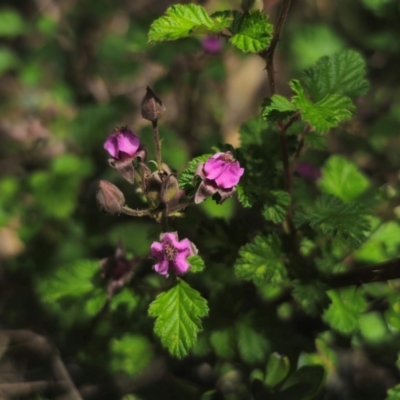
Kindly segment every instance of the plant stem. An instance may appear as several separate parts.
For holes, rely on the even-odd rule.
[[[156,157],[158,169],[160,171],[162,171],[162,164],[161,151],[161,147],[158,129],[158,120],[153,120],[152,122],[153,132],[155,147]]]
[[[299,142],[294,155],[293,158],[293,160],[290,169],[292,174],[295,171],[296,165],[302,149],[304,145],[305,141],[305,136],[310,132],[311,128],[310,124],[309,126],[308,124],[300,135]]]
[[[121,208],[121,212],[127,215],[138,217],[147,216],[151,214],[151,211],[149,210],[134,210],[126,206],[125,206]]]

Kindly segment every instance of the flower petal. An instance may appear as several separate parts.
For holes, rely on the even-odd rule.
[[[164,243],[167,241],[170,241],[175,248],[178,242],[178,236],[177,232],[165,232],[167,233],[163,233],[159,236],[163,244]]]
[[[227,161],[216,159],[211,158],[209,159],[208,159],[204,166],[203,171],[206,178],[212,180],[216,179],[225,169],[228,165]]]
[[[218,187],[224,189],[229,189],[237,185],[240,179],[244,172],[244,168],[240,168],[240,166],[238,162],[229,165],[219,177],[215,179],[215,181]]]
[[[111,157],[116,158],[118,158],[118,151],[119,153],[118,146],[118,141],[115,134],[110,134],[103,146],[105,150],[109,153]]]
[[[169,274],[169,266],[170,264],[168,260],[165,260],[155,264],[153,268],[154,268],[155,271],[161,275],[165,275],[164,276]]]
[[[150,248],[151,252],[151,256],[157,258],[159,261],[163,259],[164,257],[163,251],[163,247],[162,243],[158,242],[153,242]]]
[[[139,137],[132,132],[128,130],[124,131],[117,135],[118,143],[118,149],[119,151],[127,154],[127,155],[132,157],[136,152],[138,149],[140,145],[140,141]]]
[[[174,268],[175,272],[177,275],[181,275],[188,271],[189,267],[190,269],[190,265],[189,263],[186,259],[186,257],[180,256],[178,256],[175,261],[174,264]]]

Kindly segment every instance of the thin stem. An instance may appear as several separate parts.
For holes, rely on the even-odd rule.
[[[147,216],[151,214],[151,211],[149,210],[134,210],[126,206],[125,206],[121,208],[121,212],[127,215],[138,217]]]
[[[305,136],[310,132],[311,128],[308,124],[300,135],[299,142],[295,152],[291,166],[291,173],[293,173],[295,171],[296,165],[302,149],[303,149],[305,141]]]
[[[277,23],[274,30],[274,34],[269,47],[265,53],[263,54],[265,58],[266,62],[266,68],[268,73],[268,77],[271,97],[276,93],[276,86],[274,66],[274,53],[277,45],[279,41],[281,32],[285,21],[287,17],[291,2],[291,0],[284,0],[280,11]]]
[[[158,169],[160,171],[162,171],[162,162],[161,151],[161,147],[158,129],[158,121],[157,119],[152,121],[153,132],[154,138],[155,147],[156,157]]]

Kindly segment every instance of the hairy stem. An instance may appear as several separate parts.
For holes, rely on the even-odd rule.
[[[158,129],[158,120],[153,120],[152,122],[154,141],[155,145],[156,159],[159,172],[160,171],[162,171],[162,163],[161,150],[161,146]]]
[[[152,213],[151,212],[150,210],[134,210],[126,206],[125,206],[121,208],[121,212],[127,215],[133,216],[137,217],[148,216]]]

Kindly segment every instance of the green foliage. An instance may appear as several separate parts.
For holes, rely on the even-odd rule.
[[[358,326],[358,320],[362,313],[366,310],[367,304],[362,289],[353,287],[345,288],[338,290],[331,290],[327,293],[332,302],[327,310],[323,313],[323,319],[334,329],[345,335],[352,333]]]
[[[298,281],[294,281],[294,288],[292,292],[292,296],[299,304],[306,313],[315,316],[319,314],[323,308],[327,306],[329,300],[326,294],[326,286],[322,283],[318,282],[314,282],[311,284],[303,284]]]
[[[273,122],[282,121],[288,117],[292,116],[296,110],[289,100],[282,96],[278,95],[274,95],[270,98],[265,98],[262,104],[262,117],[266,120]]]
[[[326,56],[319,59],[315,66],[310,68],[304,72],[301,79],[307,92],[309,93],[313,102],[318,102],[330,95],[335,94],[350,97],[355,97],[366,93],[369,88],[369,82],[365,79],[366,71],[366,65],[364,59],[358,52],[351,50],[347,50],[335,54],[331,56]]]
[[[171,354],[179,358],[184,357],[194,345],[197,338],[197,334],[201,329],[201,322],[200,318],[206,316],[208,313],[207,301],[197,291],[192,288],[183,280],[179,280],[177,284],[170,289],[160,294],[151,304],[148,311],[149,315],[156,318],[154,330],[156,334],[160,337],[161,341]]]
[[[265,361],[266,356],[267,352],[269,348],[269,344],[267,340],[264,335],[258,332],[249,325],[248,321],[242,322],[237,325],[237,343],[238,349],[241,359],[245,362],[249,364],[254,364]]]
[[[159,18],[152,23],[148,35],[149,43],[166,40],[174,40],[188,36],[192,33],[212,34],[220,31],[228,26],[230,22],[229,20],[221,18],[213,19],[209,16],[203,7],[194,4],[178,5],[180,4],[169,7],[166,12],[166,15]]]
[[[25,25],[23,20],[19,14],[15,11],[11,9],[2,9],[0,12],[0,36],[7,37],[13,37],[24,33],[25,29]]]
[[[212,332],[210,336],[210,342],[216,354],[220,357],[226,359],[233,359],[236,353],[236,339],[235,330],[232,328],[227,328],[225,329],[217,330]]]
[[[123,372],[128,375],[133,376],[140,374],[150,363],[153,358],[153,349],[148,339],[144,336],[138,335],[125,334],[121,339],[113,339],[111,343],[111,350],[112,356],[110,365],[112,370],[116,372]]]
[[[355,164],[338,155],[332,155],[326,162],[322,169],[322,178],[318,181],[318,185],[323,192],[339,197],[345,202],[355,201],[360,195],[364,193],[369,186],[369,180],[360,172]]]
[[[400,398],[400,384],[399,384],[388,390],[386,399],[384,400],[399,400]]]
[[[286,282],[287,278],[287,272],[284,263],[284,257],[281,251],[281,246],[280,239],[275,235],[264,236],[259,234],[254,240],[241,248],[239,252],[239,257],[236,261],[235,266],[235,272],[238,277],[244,280],[250,280],[257,284],[271,283],[272,284],[280,284]]]
[[[329,94],[313,104],[306,96],[300,81],[296,80],[291,80],[290,85],[291,89],[295,92],[292,102],[302,115],[302,119],[310,124],[315,129],[319,132],[325,132],[342,122],[351,118],[352,112],[355,108],[353,103],[350,98],[337,94]]]
[[[114,296],[110,302],[110,308],[112,311],[116,311],[119,309],[124,308],[130,313],[137,307],[139,300],[138,296],[130,289],[126,288],[124,288]]]
[[[277,385],[286,378],[289,372],[290,368],[290,362],[288,357],[279,355],[278,353],[272,353],[269,357],[266,369],[265,383],[270,387],[273,387]]]
[[[190,265],[190,272],[194,272],[194,273],[203,271],[205,267],[205,264],[202,258],[198,255],[193,255],[195,256],[191,256],[187,259]]]
[[[4,72],[13,68],[19,65],[19,60],[15,53],[10,50],[6,47],[0,46],[0,76]]]
[[[357,247],[365,241],[366,237],[366,232],[371,228],[364,207],[356,202],[344,203],[340,198],[325,194],[317,198],[314,209],[306,211],[299,209],[295,215],[295,222],[299,227],[306,224],[310,225],[311,228],[320,230],[323,235],[327,235],[333,238],[337,237],[345,243],[351,248]]]
[[[235,17],[231,28],[233,35],[228,41],[243,52],[249,52],[256,53],[266,49],[268,47],[272,37],[273,26],[268,23],[267,15],[263,12],[259,11],[255,11],[248,13],[243,13],[235,12]]]
[[[271,190],[267,205],[266,203],[263,210],[263,215],[266,220],[271,221],[277,224],[283,222],[285,219],[288,207],[291,201],[290,196],[287,192],[281,191],[272,191]]]
[[[194,189],[194,175],[199,162],[206,162],[209,158],[213,156],[213,154],[204,154],[204,155],[197,157],[190,161],[187,168],[181,173],[178,182],[180,190],[181,189],[187,191],[193,191]]]

